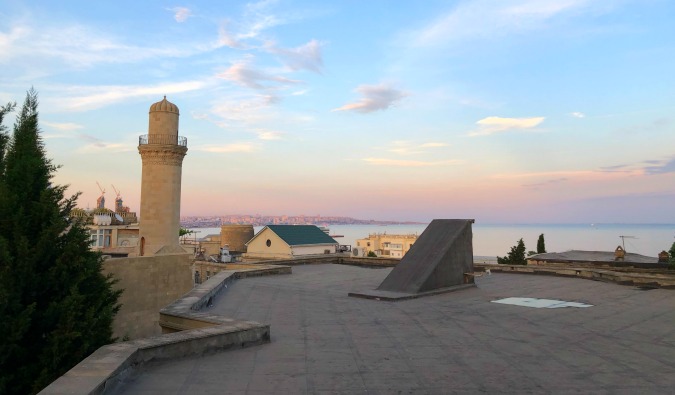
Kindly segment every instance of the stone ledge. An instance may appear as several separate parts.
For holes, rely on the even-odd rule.
[[[160,311],[160,323],[164,323],[172,333],[131,341],[111,344],[101,347],[39,393],[44,395],[79,394],[99,394],[112,393],[119,388],[141,368],[147,363],[192,355],[198,355],[270,342],[270,325],[249,321],[241,321],[199,311],[203,307],[208,305],[213,298],[237,278],[262,275],[291,273],[291,267],[275,266],[266,266],[261,268],[225,271],[221,272]]]
[[[526,274],[551,275],[586,279],[598,281],[608,282],[645,288],[654,288],[675,289],[675,273],[669,274],[661,271],[648,273],[641,269],[634,271],[628,271],[625,267],[618,271],[611,268],[595,268],[587,266],[537,265],[507,265],[485,264],[474,263],[475,270],[479,271],[484,271],[488,269],[492,272]]]

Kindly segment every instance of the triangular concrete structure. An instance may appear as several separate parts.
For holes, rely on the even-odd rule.
[[[435,219],[429,225],[398,264],[384,280],[376,290],[360,293],[350,293],[350,296],[362,297],[386,300],[399,300],[463,289],[473,285],[473,277],[467,274],[473,272],[472,225],[475,221],[471,219]]]

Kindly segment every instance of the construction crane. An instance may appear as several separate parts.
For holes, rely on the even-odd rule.
[[[120,191],[116,189],[114,185],[112,183],[111,185],[116,194],[116,198],[119,199],[121,198]]]
[[[105,196],[104,198],[105,193],[105,189],[101,187],[100,183],[97,180],[96,183],[101,192],[101,196],[97,199],[97,208],[105,208]]]
[[[115,203],[115,211],[119,213],[120,212],[129,212],[129,208],[125,206],[124,207],[122,196],[121,198],[121,193],[112,183],[111,185],[116,194]]]

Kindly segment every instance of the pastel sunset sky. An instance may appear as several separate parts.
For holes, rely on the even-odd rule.
[[[675,223],[675,2],[667,0],[595,0],[347,1],[323,2],[299,0],[166,2],[162,1],[33,1],[3,0],[0,7],[0,103],[23,100],[31,85],[40,93],[40,122],[48,155],[60,166],[55,182],[70,185],[70,192],[81,191],[80,207],[93,207],[100,193],[96,181],[107,189],[108,208],[113,208],[113,183],[132,210],[139,211],[141,172],[138,136],[147,133],[148,108],[164,96],[181,110],[179,135],[187,137],[189,150],[183,165],[182,215],[256,214],[305,214],[340,215],[366,219],[427,221],[433,218],[474,218],[481,223]]]

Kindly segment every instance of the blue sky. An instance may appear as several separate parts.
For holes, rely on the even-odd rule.
[[[0,101],[21,101],[31,85],[39,92],[42,130],[48,153],[61,168],[55,180],[83,193],[79,205],[93,207],[99,194],[96,180],[106,188],[110,208],[115,184],[131,209],[139,210],[141,163],[137,150],[138,136],[147,133],[147,108],[165,95],[181,109],[180,134],[187,137],[189,150],[183,165],[182,215],[208,215],[245,213],[342,215],[365,218],[427,221],[433,218],[475,218],[481,222],[675,222],[675,71],[675,4],[669,1],[583,0],[423,1],[348,1],[332,2],[292,1],[168,3],[155,2],[8,1],[0,5]]]

